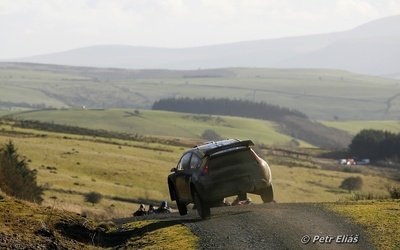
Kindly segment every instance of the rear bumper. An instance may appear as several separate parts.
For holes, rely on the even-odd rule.
[[[196,188],[200,195],[203,200],[207,202],[210,202],[222,200],[223,198],[236,195],[240,193],[252,193],[259,194],[259,192],[272,184],[266,179],[254,179],[247,176],[242,176],[244,177],[234,178],[227,180],[217,182],[201,183],[197,183]]]

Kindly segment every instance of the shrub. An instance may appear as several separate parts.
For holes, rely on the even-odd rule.
[[[400,186],[390,186],[392,187],[388,188],[389,193],[391,198],[394,199],[400,199]]]
[[[386,199],[388,198],[387,195],[379,195],[372,193],[364,193],[357,192],[353,193],[350,199],[350,200],[354,201],[365,200],[373,200],[382,199]]]
[[[19,199],[41,203],[43,200],[41,196],[43,193],[43,188],[37,185],[36,177],[37,171],[35,170],[30,170],[26,161],[19,156],[15,147],[12,141],[9,141],[4,147],[0,149],[0,189],[8,195],[13,196]]]
[[[292,148],[296,148],[300,146],[300,142],[298,140],[294,139],[292,139],[288,144],[289,147]]]
[[[340,186],[340,188],[345,189],[347,189],[349,192],[353,190],[357,190],[361,189],[363,182],[361,177],[349,177],[345,179],[344,179]]]
[[[222,137],[217,133],[213,130],[209,129],[207,129],[202,133],[201,137],[206,140],[211,141],[217,141],[222,139]]]
[[[93,206],[95,203],[99,203],[103,197],[102,196],[100,193],[96,192],[90,192],[84,195],[84,197],[86,202],[88,202],[92,203]]]

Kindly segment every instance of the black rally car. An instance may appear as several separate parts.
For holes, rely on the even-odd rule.
[[[264,202],[269,202],[273,201],[273,191],[270,168],[267,163],[256,154],[251,147],[255,144],[250,140],[241,141],[236,139],[230,139],[215,142],[211,142],[197,146],[185,152],[175,168],[171,169],[171,173],[168,177],[168,183],[171,200],[176,200],[180,215],[187,215],[187,204],[194,203],[201,218],[206,218],[210,216],[210,208],[219,204],[226,197],[238,195],[240,199],[245,199],[247,193],[259,194]]]

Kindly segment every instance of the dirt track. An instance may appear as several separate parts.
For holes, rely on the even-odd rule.
[[[169,219],[176,220],[182,220],[184,224],[191,228],[194,233],[200,237],[200,248],[205,249],[307,249],[371,249],[375,248],[368,243],[368,239],[362,229],[358,226],[349,223],[343,218],[325,210],[321,206],[306,204],[261,204],[259,205],[253,205],[215,208],[211,210],[212,216],[209,220],[199,220],[195,210],[190,211],[187,216],[179,217],[174,215]],[[359,235],[358,243],[348,244],[343,243],[341,244],[335,243],[335,237],[330,244],[326,243],[312,243],[313,239],[315,235],[336,237],[339,235]],[[305,235],[311,236],[311,242],[307,244],[301,243],[301,239]]]

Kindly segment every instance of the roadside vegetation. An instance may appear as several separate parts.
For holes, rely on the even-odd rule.
[[[178,222],[160,221],[156,219],[128,222],[117,225],[112,222],[104,222],[98,223],[79,215],[57,208],[48,206],[46,207],[14,199],[0,192],[0,223],[2,226],[0,229],[0,248],[9,249],[97,249],[112,248],[135,249],[175,249],[178,247],[184,249],[195,249],[197,242],[197,237],[192,234],[189,229],[185,227]]]
[[[371,242],[379,249],[400,249],[400,238],[397,236],[400,235],[400,199],[396,200],[377,200],[369,201],[347,202],[324,204],[328,209],[348,218],[349,221],[360,224],[364,228],[365,228]]]
[[[130,238],[126,243],[126,247],[133,249],[197,249],[198,239],[188,228],[176,221],[169,221],[145,220],[143,221],[137,221],[124,224],[121,230],[129,230],[136,229],[138,232],[138,234]]]

